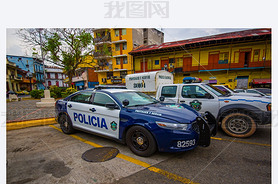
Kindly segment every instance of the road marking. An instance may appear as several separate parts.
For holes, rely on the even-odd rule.
[[[252,142],[248,142],[244,141],[236,140],[227,139],[223,138],[211,137],[211,139],[225,141],[234,142],[246,144],[256,145],[263,146],[271,147],[271,145],[269,144],[265,144]]]
[[[55,118],[47,118],[49,119],[45,119],[41,120],[43,119],[33,120],[25,121],[9,123],[6,123],[6,129],[7,131],[11,130],[15,130],[29,127],[40,126],[45,125],[54,124],[56,123]]]
[[[166,177],[171,180],[178,181],[187,184],[197,184],[189,179],[182,177],[164,170],[154,167],[147,163],[131,157],[120,153],[117,156],[117,157],[127,161],[143,167],[148,169],[148,170],[162,175]],[[70,135],[70,136],[94,147],[104,147],[100,145],[87,140],[75,135]],[[61,132],[62,132],[62,130],[53,125],[48,125],[51,127]]]

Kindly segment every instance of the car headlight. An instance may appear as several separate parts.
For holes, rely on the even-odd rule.
[[[267,111],[271,111],[271,103],[266,106],[267,110]]]
[[[188,126],[188,124],[179,124],[171,123],[156,121],[156,123],[159,127],[167,129],[176,130],[187,130]]]

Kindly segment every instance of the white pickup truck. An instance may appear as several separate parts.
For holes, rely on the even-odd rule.
[[[258,124],[267,124],[271,123],[271,99],[261,97],[247,96],[242,96],[226,95],[214,87],[203,83],[191,83],[187,84],[168,84],[159,86],[156,95],[156,99],[167,103],[186,104],[201,113],[210,112],[214,117],[220,124],[225,133],[229,135],[234,137],[238,137],[242,138],[251,136],[256,130]]]

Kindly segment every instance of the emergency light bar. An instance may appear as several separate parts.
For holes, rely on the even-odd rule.
[[[197,83],[202,82],[202,79],[195,77],[186,77],[183,79],[183,83]]]

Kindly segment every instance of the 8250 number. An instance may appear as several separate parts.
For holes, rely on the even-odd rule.
[[[191,147],[189,146],[194,146],[196,142],[194,138],[193,140],[181,141],[177,141],[177,147],[182,148]]]

